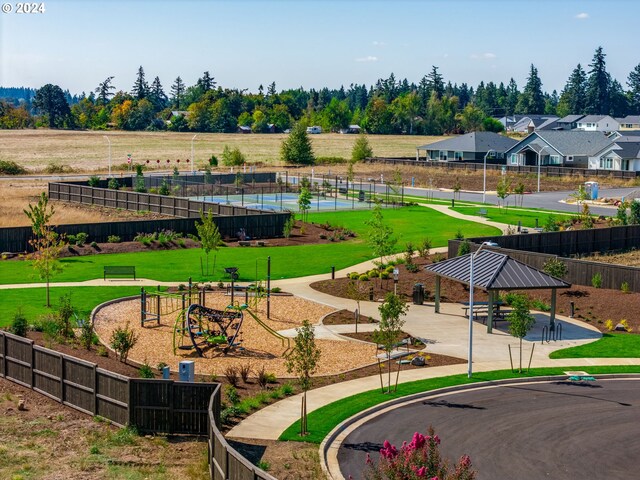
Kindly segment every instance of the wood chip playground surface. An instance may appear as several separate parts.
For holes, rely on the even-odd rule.
[[[175,371],[182,360],[194,360],[196,374],[223,376],[227,367],[251,364],[253,377],[264,366],[266,372],[271,373],[280,378],[291,377],[286,368],[284,355],[287,347],[282,341],[269,333],[245,312],[239,339],[241,348],[230,349],[226,356],[220,348],[208,348],[200,358],[194,349],[188,350],[177,349],[175,355],[173,349],[173,338],[178,312],[161,316],[160,323],[150,322],[143,328],[140,324],[140,299],[131,299],[105,305],[97,311],[94,318],[96,333],[107,346],[113,332],[118,327],[124,327],[128,322],[137,337],[137,342],[129,354],[129,360],[139,363],[145,362],[154,367],[163,362]],[[327,306],[293,296],[271,296],[270,319],[266,315],[266,300],[262,300],[252,312],[275,331],[286,330],[300,326],[305,318],[312,324],[318,324],[323,317],[335,310]],[[316,375],[327,375],[340,373],[375,363],[376,350],[374,345],[351,341],[316,339],[317,344],[321,350],[321,358]],[[207,295],[207,306],[222,310],[229,304],[230,297],[221,292]],[[190,342],[186,337],[185,344]]]

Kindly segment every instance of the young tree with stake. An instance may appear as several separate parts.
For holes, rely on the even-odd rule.
[[[209,275],[208,264],[209,266],[209,254],[211,250],[217,251],[222,242],[221,236],[218,228],[214,220],[213,212],[210,208],[205,216],[203,209],[200,212],[201,221],[195,223],[196,228],[201,243],[201,247],[204,251],[206,256],[206,271],[203,271],[203,275]],[[215,261],[214,263],[214,271],[215,269]],[[201,271],[203,270],[201,263]]]
[[[399,341],[402,334],[402,328],[405,322],[401,317],[407,314],[408,307],[399,296],[389,291],[386,296],[384,302],[379,306],[379,310],[381,318],[378,328],[373,333],[373,337],[374,341],[382,346],[386,354],[387,361],[388,383],[387,391],[382,393],[391,393],[391,352]],[[382,378],[382,370],[380,374]]]

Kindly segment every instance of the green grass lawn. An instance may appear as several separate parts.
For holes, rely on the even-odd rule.
[[[134,265],[138,277],[164,281],[187,281],[190,276],[196,281],[208,280],[213,281],[224,279],[223,267],[238,266],[241,281],[252,281],[266,278],[267,257],[271,255],[272,279],[292,278],[309,275],[330,272],[332,265],[338,270],[372,258],[371,249],[366,242],[367,227],[364,222],[372,216],[370,210],[309,214],[309,220],[321,223],[328,222],[342,225],[358,233],[359,237],[349,241],[326,244],[285,247],[241,248],[223,248],[210,254],[210,263],[216,255],[216,271],[211,278],[203,278],[200,272],[200,258],[205,256],[201,249],[159,251],[119,254],[105,254],[61,259],[64,270],[53,278],[54,282],[80,281],[103,277],[103,266]],[[396,236],[401,239],[396,247],[398,251],[403,250],[406,242],[411,241],[416,243],[426,237],[431,238],[433,246],[443,246],[460,229],[467,236],[497,235],[499,231],[493,227],[458,220],[427,208],[417,207],[384,210],[384,217],[393,228]],[[6,261],[0,270],[0,284],[39,282],[30,261]]]
[[[50,292],[52,308],[46,308],[46,288],[0,289],[0,327],[6,326],[10,324],[15,313],[20,309],[29,322],[45,314],[55,312],[61,296],[70,294],[71,302],[76,310],[76,314],[80,317],[87,318],[95,306],[112,299],[140,294],[140,287],[51,287]],[[135,321],[139,319],[131,319]]]
[[[640,366],[575,366],[573,367],[560,367],[532,369],[528,374],[518,374],[508,370],[475,373],[471,380],[464,374],[404,383],[398,385],[397,392],[390,394],[382,394],[378,389],[365,392],[339,400],[309,413],[308,418],[308,427],[310,434],[304,437],[299,436],[300,425],[299,421],[294,423],[281,434],[279,441],[301,441],[315,443],[321,443],[331,430],[343,421],[364,410],[387,401],[413,394],[450,386],[489,381],[501,379],[557,375],[562,375],[565,370],[585,370],[592,374],[627,373],[635,373],[640,372]],[[313,390],[308,394],[313,396]]]
[[[512,207],[505,209],[483,205],[473,206],[454,207],[453,210],[466,215],[478,215],[479,210],[484,209],[488,211],[485,217],[492,221],[516,226],[520,220],[523,227],[527,227],[532,228],[536,227],[536,220],[537,218],[539,227],[543,227],[547,221],[548,217],[552,216],[557,220],[564,218],[569,218],[576,215],[575,213],[559,212],[544,210],[523,209]]]
[[[555,351],[550,354],[550,358],[554,359],[575,358],[636,358],[640,357],[640,335],[624,333],[605,333],[602,338],[592,343]]]

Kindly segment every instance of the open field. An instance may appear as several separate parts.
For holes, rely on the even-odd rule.
[[[108,135],[111,142],[112,162],[114,166],[127,162],[127,155],[131,154],[134,162],[156,164],[157,159],[166,170],[166,160],[171,159],[171,170],[175,164],[184,170],[190,170],[185,160],[191,156],[191,143],[194,133],[161,132],[87,131],[66,131],[39,129],[35,130],[0,130],[0,159],[14,161],[32,171],[42,171],[50,163],[65,165],[79,171],[104,172],[108,170],[108,144],[103,135]],[[194,155],[197,165],[203,165],[212,154],[220,158],[225,145],[239,148],[247,157],[248,162],[279,165],[280,144],[287,134],[223,134],[199,133],[194,142]],[[444,137],[429,136],[370,135],[369,140],[375,155],[397,157],[402,156],[415,157],[415,147],[438,141]],[[316,156],[335,156],[350,158],[356,135],[321,134],[311,136]],[[174,163],[177,159],[181,160],[180,164]]]

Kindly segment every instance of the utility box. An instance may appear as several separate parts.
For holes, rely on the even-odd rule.
[[[194,382],[195,378],[195,361],[180,361],[179,364],[179,381],[188,382]]]
[[[590,200],[596,200],[598,197],[599,184],[596,182],[591,181],[589,182],[585,182],[585,190],[587,194],[587,199]]]
[[[425,297],[424,285],[420,283],[415,283],[413,289],[413,304],[419,305],[423,305],[424,303],[424,295]]]

